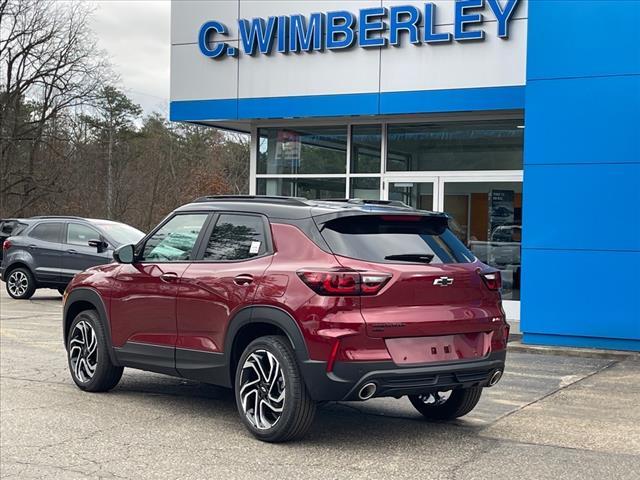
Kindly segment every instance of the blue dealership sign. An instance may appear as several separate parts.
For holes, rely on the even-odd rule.
[[[384,48],[390,46],[401,47],[403,35],[412,45],[448,43],[446,42],[482,41],[486,33],[482,27],[485,20],[481,11],[488,5],[497,26],[497,37],[504,39],[509,38],[509,24],[521,0],[457,0],[450,5],[454,10],[453,32],[438,31],[436,24],[437,9],[435,3],[425,3],[422,9],[412,5],[404,5],[389,7],[377,7],[361,9],[357,14],[344,10],[311,14],[307,17],[297,14],[238,20],[240,50],[247,55],[269,55],[275,52],[282,54],[346,49],[356,46],[362,48]],[[199,29],[198,42],[201,53],[211,58],[235,57],[240,53],[237,48],[222,41],[228,34],[228,28],[218,21],[208,21]]]

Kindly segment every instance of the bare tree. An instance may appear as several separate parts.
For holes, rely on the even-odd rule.
[[[107,169],[106,176],[107,191],[106,198],[106,213],[108,218],[113,218],[114,214],[115,195],[114,188],[115,181],[120,178],[122,171],[121,165],[116,165],[115,157],[117,152],[115,150],[119,148],[126,148],[126,138],[133,130],[134,119],[140,116],[142,111],[139,105],[133,103],[123,92],[112,86],[105,86],[99,90],[98,96],[95,107],[95,112],[93,116],[88,117],[88,122],[96,131],[99,140],[105,144]]]
[[[0,216],[26,216],[36,214],[72,214],[95,217],[104,216],[147,229],[179,205],[205,194],[241,193],[248,191],[249,143],[246,136],[224,133],[216,129],[182,124],[170,124],[159,114],[143,116],[140,108],[129,99],[117,85],[117,80],[110,74],[102,52],[98,51],[88,26],[90,11],[85,3],[48,0],[0,0]]]
[[[36,162],[43,146],[54,140],[55,128],[48,128],[69,109],[87,104],[104,80],[106,65],[91,36],[88,26],[89,9],[85,3],[66,3],[49,0],[0,0],[0,152],[0,197],[5,211],[7,204],[14,214],[20,214],[54,187],[58,179],[54,169],[36,169]]]

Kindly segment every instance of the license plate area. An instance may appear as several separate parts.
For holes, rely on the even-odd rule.
[[[462,360],[468,360],[486,357],[490,352],[492,332],[479,332],[477,333],[460,334],[426,337],[394,338],[384,340],[394,363],[399,365],[416,364]]]

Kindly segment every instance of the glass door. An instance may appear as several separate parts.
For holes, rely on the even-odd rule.
[[[522,181],[520,177],[508,178],[484,179],[476,177],[445,177],[439,177],[440,203],[437,209],[446,212],[452,217],[451,226],[454,232],[481,261],[500,270],[503,282],[502,293],[504,307],[509,319],[519,320],[520,316],[521,247],[522,231]]]
[[[438,188],[439,186],[438,177],[411,176],[413,177],[388,177],[384,183],[385,193],[384,198],[388,200],[397,200],[402,202],[415,208],[426,210],[436,210],[438,203]]]

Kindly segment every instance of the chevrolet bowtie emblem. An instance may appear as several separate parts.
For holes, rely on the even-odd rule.
[[[454,279],[450,277],[443,276],[438,278],[433,281],[433,285],[444,287],[452,285],[454,281]]]

